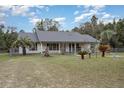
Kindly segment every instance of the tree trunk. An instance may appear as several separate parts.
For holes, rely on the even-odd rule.
[[[84,59],[84,55],[81,55],[81,59]]]
[[[89,53],[89,58],[91,58],[91,53]]]
[[[23,55],[26,55],[26,49],[27,48],[23,47]]]
[[[102,57],[105,57],[105,51],[102,51]]]

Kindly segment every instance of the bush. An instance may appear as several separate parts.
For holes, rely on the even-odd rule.
[[[99,49],[102,53],[102,57],[106,56],[105,55],[105,52],[111,49],[109,45],[101,45],[100,44]]]
[[[110,46],[108,45],[101,45],[100,44],[99,49],[101,52],[104,51],[110,50]]]
[[[88,54],[88,52],[86,51],[81,51],[77,54],[81,55],[81,59],[84,59],[84,55]]]
[[[43,50],[43,56],[48,57],[50,56],[49,53],[48,49],[46,48],[44,52]]]
[[[86,51],[81,51],[77,54],[81,55],[85,55],[89,53]]]

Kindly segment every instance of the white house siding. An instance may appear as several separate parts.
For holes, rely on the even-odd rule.
[[[35,53],[41,53],[37,50],[29,50],[29,48],[26,48],[26,53],[32,54]]]
[[[37,50],[40,54],[42,51],[42,47],[40,46],[42,46],[39,42],[37,45]]]
[[[37,44],[37,50],[29,50],[29,48],[26,48],[26,53],[29,54],[37,53],[41,53],[41,44],[39,44],[41,43]],[[19,54],[22,54],[22,47],[19,47]]]
[[[19,47],[19,54],[22,54],[22,47]]]
[[[43,53],[41,52],[45,51],[46,47],[47,47],[47,43],[38,43],[37,46],[37,50],[29,50],[29,48],[26,48],[26,53],[28,54],[39,53]],[[80,43],[81,49],[82,52],[84,49],[90,49],[91,48],[91,44],[89,43]],[[61,53],[61,48],[60,50],[61,44],[60,42],[59,45],[59,50],[49,50],[49,53]],[[65,47],[66,45],[65,49],[66,47],[65,52],[69,53],[69,43],[66,43]],[[19,54],[22,54],[22,49],[23,48],[19,47]],[[75,42],[74,44],[76,44]],[[75,50],[74,52],[76,52]]]
[[[47,47],[47,43],[41,43],[41,47],[40,45],[41,49],[41,54],[44,50],[45,52],[45,50]],[[49,53],[60,53],[60,50],[49,50]],[[60,43],[59,46],[60,48]]]
[[[66,43],[66,52],[70,53],[69,52],[69,43]]]
[[[87,50],[91,48],[91,44],[87,43],[83,44],[81,44],[81,50],[82,52],[85,48]]]

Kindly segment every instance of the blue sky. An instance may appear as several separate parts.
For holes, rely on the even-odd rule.
[[[35,6],[31,5],[33,6],[0,6],[0,23],[3,23],[9,26],[16,26],[18,31],[22,29],[28,32],[31,32],[33,27],[35,26],[35,23],[41,19],[43,19],[48,18],[53,19],[60,22],[61,26],[60,29],[69,30],[76,26],[79,26],[80,23],[84,23],[85,22],[90,21],[91,16],[95,14],[98,17],[99,21],[104,21],[104,23],[112,22],[113,18],[116,18],[117,21],[120,18],[124,18],[124,12],[123,14],[124,6],[117,5],[109,6],[102,6],[104,5],[98,6],[100,5],[95,6],[87,5],[88,6],[80,5],[82,6],[67,5],[49,6]]]

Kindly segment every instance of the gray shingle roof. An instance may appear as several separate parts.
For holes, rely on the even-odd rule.
[[[26,33],[28,32],[24,33],[26,32],[20,32],[18,36],[18,38],[23,38],[27,37],[31,39],[31,41],[36,42],[38,42],[38,38],[37,38],[36,34],[32,33]]]
[[[96,39],[89,35],[83,34],[83,35],[76,32],[59,32],[45,31],[37,31],[35,35],[35,33],[22,33],[21,32],[20,37],[26,37],[27,36],[31,38],[31,40],[37,42],[35,41],[39,42],[37,41],[44,42],[96,42]]]

